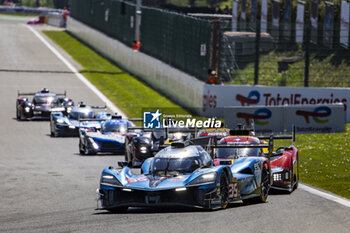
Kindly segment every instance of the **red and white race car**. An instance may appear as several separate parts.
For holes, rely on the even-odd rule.
[[[277,189],[286,191],[290,193],[297,188],[299,179],[298,164],[298,151],[294,144],[295,144],[295,130],[293,129],[293,135],[282,135],[260,136],[255,136],[254,127],[248,129],[243,127],[243,128],[231,130],[225,128],[217,129],[207,129],[199,132],[198,137],[211,136],[217,136],[217,139],[224,138],[229,134],[231,139],[234,135],[243,142],[247,143],[250,141],[259,140],[257,144],[267,144],[267,140],[281,140],[292,139],[292,145],[285,147],[280,147],[270,155],[270,166],[272,175],[271,177],[273,181],[271,188],[273,189]],[[264,149],[265,155],[267,157],[267,150]]]
[[[277,135],[272,137],[274,140],[279,139],[292,139],[292,145],[285,147],[281,147],[271,154],[270,163],[273,181],[273,184],[271,188],[287,191],[291,193],[292,191],[298,187],[299,176],[298,165],[299,165],[298,150],[295,146],[295,132],[293,129],[293,135],[291,136]],[[259,139],[263,140],[269,137],[259,137]]]

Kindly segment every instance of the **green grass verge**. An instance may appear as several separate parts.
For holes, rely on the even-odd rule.
[[[130,117],[142,117],[142,108],[165,108],[172,109],[180,114],[188,114],[188,112],[180,106],[176,104],[163,95],[159,93],[143,82],[129,74],[98,54],[87,46],[83,44],[66,32],[58,31],[45,31],[43,32],[76,60],[83,68],[80,72],[94,85],[101,91],[124,112]]]
[[[299,150],[300,172],[300,181],[329,191],[345,197],[350,198],[350,124],[346,124],[346,132],[342,133],[318,134],[296,134],[296,146]],[[290,141],[282,140],[285,142],[279,141],[276,146],[287,146]]]

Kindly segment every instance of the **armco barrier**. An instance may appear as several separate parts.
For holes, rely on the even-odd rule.
[[[245,124],[249,124],[252,119],[255,123],[255,131],[259,134],[284,133],[291,133],[293,124],[295,125],[297,133],[320,133],[341,132],[345,132],[345,119],[344,104],[333,104],[331,105],[309,105],[287,106],[279,106],[269,107],[259,106],[249,107],[225,107],[224,110],[225,125],[229,128],[235,128],[238,123]]]
[[[80,39],[95,49],[108,58],[114,61],[124,69],[142,79],[153,87],[169,97],[183,106],[190,108],[200,108],[202,104],[203,89],[205,84],[193,77],[158,60],[141,52],[136,52],[119,41],[109,37],[98,31],[68,16],[67,30]]]
[[[284,87],[251,86],[236,86],[232,85],[228,86],[210,85],[205,85],[203,94],[202,109],[202,115],[209,116],[223,117],[224,113],[224,107],[229,106],[272,106],[295,105],[321,104],[325,105],[330,104],[343,103],[346,114],[346,122],[350,122],[350,88],[314,88]]]

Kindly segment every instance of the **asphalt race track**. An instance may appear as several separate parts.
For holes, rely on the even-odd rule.
[[[78,138],[50,138],[49,133],[49,123],[45,121],[36,121],[16,122],[15,117],[15,102],[18,90],[29,92],[36,91],[44,87],[56,92],[67,90],[68,96],[73,98],[76,102],[82,100],[91,105],[103,105],[100,99],[77,78],[25,25],[22,21],[2,19],[0,21],[0,91],[1,95],[0,128],[0,232],[350,232],[350,208],[314,195],[299,189],[290,195],[276,194],[269,196],[268,203],[248,206],[238,203],[224,210],[214,211],[206,211],[187,209],[153,209],[133,208],[124,214],[113,214],[95,211],[95,191],[98,186],[100,173],[106,165],[116,165],[118,160],[123,160],[123,156],[79,156],[78,151]]]

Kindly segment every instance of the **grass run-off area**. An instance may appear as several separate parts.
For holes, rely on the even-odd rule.
[[[299,152],[300,177],[300,181],[312,185],[332,192],[345,197],[350,198],[350,124],[346,124],[346,132],[342,133],[316,134],[296,134],[296,146]],[[279,146],[286,146],[290,145],[290,140],[276,141],[276,148]]]
[[[66,32],[58,31],[44,31],[44,33],[69,54],[84,68],[80,71],[87,79],[101,91],[115,104],[129,117],[142,117],[142,108],[168,108],[173,110],[180,114],[187,114],[187,111],[176,104],[163,95],[156,91],[146,84],[115,65],[76,39]]]
[[[141,117],[142,108],[154,107],[161,108],[175,108],[184,112],[186,111],[134,77],[119,68],[65,32],[45,31],[44,33],[54,41],[73,57],[84,68],[80,72],[86,77],[130,117]],[[350,198],[350,124],[347,124],[347,132],[343,133],[319,134],[298,134],[296,138],[296,145],[299,150],[300,166],[300,181],[324,189],[345,197]],[[288,146],[289,140],[276,141],[276,148],[279,146]]]

